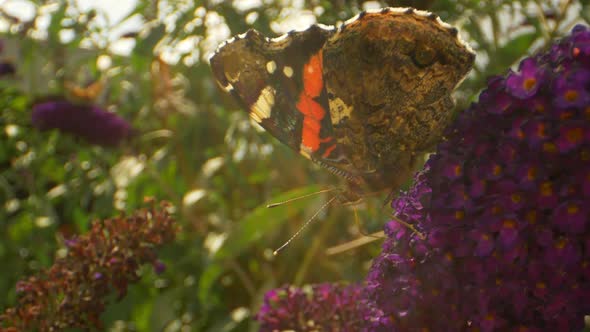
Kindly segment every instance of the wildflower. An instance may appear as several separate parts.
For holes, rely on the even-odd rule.
[[[509,93],[515,97],[522,99],[524,99],[535,95],[542,82],[545,78],[545,71],[544,67],[536,65],[536,58],[528,58],[522,61],[518,73],[511,73],[506,80],[506,84],[509,88]]]

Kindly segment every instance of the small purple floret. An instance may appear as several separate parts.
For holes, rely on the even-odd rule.
[[[153,265],[154,272],[159,275],[165,272],[166,270],[166,264],[161,261],[157,260],[159,261],[155,261],[152,265]]]

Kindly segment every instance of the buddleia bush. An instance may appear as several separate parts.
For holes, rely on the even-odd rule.
[[[0,251],[3,327],[21,330],[79,328],[152,331],[332,330],[336,331],[477,330],[579,331],[588,312],[587,174],[588,156],[588,25],[590,6],[587,1],[327,1],[276,1],[156,2],[140,0],[126,8],[84,8],[74,2],[19,2],[21,13],[2,5],[0,73]],[[309,229],[275,258],[272,253],[329,199],[322,195],[268,210],[264,206],[341,184],[338,180],[261,132],[215,85],[207,60],[220,42],[253,27],[269,37],[314,23],[337,24],[365,9],[385,6],[409,6],[433,12],[459,29],[461,37],[477,52],[476,66],[454,94],[456,119],[419,174],[408,180],[394,201],[382,209],[383,197],[367,198],[358,212],[362,231],[354,226],[355,212],[339,205],[328,206]],[[326,249],[384,228],[387,239],[327,257]],[[144,205],[145,196],[172,202],[164,210]],[[121,14],[122,20],[106,14],[111,11]]]

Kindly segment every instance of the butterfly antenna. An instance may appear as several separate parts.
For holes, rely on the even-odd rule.
[[[336,196],[334,196],[329,200],[319,209],[298,229],[285,243],[273,252],[275,256],[283,249],[293,241],[317,216],[317,215],[335,200],[338,196],[337,194]]]
[[[336,190],[340,190],[340,188],[330,188],[308,194],[289,199],[281,202],[272,203],[267,205],[266,207],[269,208],[273,208],[290,202],[305,198],[323,193],[330,192]]]

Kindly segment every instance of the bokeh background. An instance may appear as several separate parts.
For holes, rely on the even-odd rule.
[[[256,331],[258,325],[253,319],[267,290],[286,284],[299,285],[332,281],[361,282],[380,248],[380,240],[333,256],[326,253],[329,248],[380,230],[392,212],[382,197],[367,198],[356,210],[335,203],[322,210],[313,224],[276,257],[271,254],[331,197],[327,193],[269,209],[265,205],[340,185],[339,179],[299,156],[259,128],[215,85],[207,61],[219,43],[252,27],[270,37],[315,23],[338,24],[364,9],[403,5],[431,11],[460,29],[460,34],[477,53],[476,67],[455,93],[458,111],[470,105],[491,75],[504,73],[524,56],[546,48],[552,40],[565,34],[573,25],[590,21],[590,0],[484,0],[346,1],[342,0],[128,1],[35,1],[0,1],[0,25],[2,49],[0,57],[0,295],[0,312],[17,304],[17,281],[36,275],[67,255],[69,239],[89,232],[92,221],[130,214],[146,205],[144,196],[172,203],[171,213],[179,230],[175,240],[167,242],[158,251],[159,258],[166,270],[145,266],[137,271],[141,278],[131,285],[122,299],[112,295],[100,318],[106,331]],[[86,136],[70,126],[85,126],[97,120],[50,111],[41,126],[33,115],[36,105],[58,102],[62,105],[82,105],[115,115],[130,128],[120,139],[106,127]],[[58,129],[48,130],[47,118],[66,124]]]

